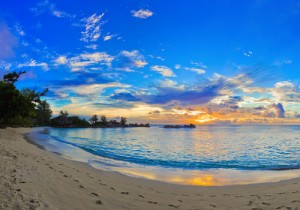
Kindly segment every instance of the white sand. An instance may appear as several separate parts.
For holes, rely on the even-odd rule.
[[[112,172],[97,170],[86,164],[65,159],[58,155],[39,148],[25,141],[22,135],[31,129],[10,129],[0,129],[0,209],[71,209],[80,209],[84,210],[93,209],[164,209],[257,209],[300,209],[300,178],[273,183],[217,187],[185,186],[129,177]]]

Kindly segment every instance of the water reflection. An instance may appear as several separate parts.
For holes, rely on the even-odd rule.
[[[166,167],[141,164],[136,164],[132,162],[102,157],[83,150],[78,147],[55,140],[46,133],[35,133],[30,137],[50,151],[58,152],[71,159],[88,163],[96,168],[116,171],[127,175],[149,179],[179,184],[190,185],[213,186],[217,186],[239,184],[247,184],[277,181],[287,179],[299,177],[300,170],[285,170],[281,171],[261,170],[247,170],[225,169],[220,168],[200,169],[195,170],[191,169],[182,169],[171,167]],[[170,151],[165,151],[171,148],[171,152],[177,152],[173,156],[179,155],[186,159],[185,164],[193,164],[196,159],[204,153],[212,156],[219,155],[218,151],[220,147],[224,150],[221,156],[226,157],[221,164],[226,164],[226,161],[230,160],[230,150],[238,149],[252,143],[242,138],[239,142],[243,146],[230,143],[225,146],[221,146],[224,140],[214,139],[217,134],[211,133],[210,139],[201,140],[196,138],[196,135],[203,134],[203,130],[199,132],[184,134],[184,138],[194,138],[188,143],[177,142],[173,138],[174,144],[161,143],[164,147],[159,147],[154,143],[141,151],[143,153],[149,153],[150,157],[154,152],[163,151],[170,155]],[[92,129],[93,133],[91,135],[91,130],[86,129],[80,130],[54,129],[60,135],[65,135],[67,140],[71,139],[73,143],[82,144],[91,144],[93,149],[97,150],[103,147],[107,148],[111,150],[118,149],[115,138],[107,139],[112,136],[112,130],[116,137],[121,138],[120,144],[124,144],[120,147],[131,145],[140,149],[140,140],[142,134],[130,129],[124,130]],[[249,151],[240,154],[239,158],[243,159],[242,154],[248,155],[247,158],[252,155],[257,160],[262,162],[267,161],[271,164],[275,161],[281,162],[281,157],[278,155],[277,159],[268,160],[266,156],[258,160],[256,152],[263,148],[263,153],[273,155],[268,152],[277,154],[288,155],[292,150],[297,162],[299,162],[299,140],[295,141],[296,137],[283,141],[276,140],[274,143],[274,139],[279,139],[273,134],[266,134],[272,136],[273,144],[268,144],[261,140],[256,140],[264,144],[264,146],[252,144],[252,148],[256,146],[259,150]],[[128,147],[129,151],[124,149],[116,152],[132,152],[132,147]],[[156,136],[156,132],[151,132],[146,135],[149,135]],[[207,137],[210,129],[206,128],[205,132]],[[175,137],[176,132],[172,131],[170,136]],[[86,138],[89,134],[97,139]],[[112,148],[109,148],[106,141],[110,142]],[[292,131],[287,136],[296,135]],[[186,151],[187,155],[181,154],[182,150]],[[167,159],[171,158],[166,155],[161,157]],[[156,142],[155,138],[151,138],[151,142]],[[117,133],[122,132],[122,139]],[[213,141],[218,142],[220,145],[213,144]],[[285,148],[285,150],[277,151],[279,148]],[[291,159],[290,165],[295,162]],[[218,135],[222,135],[221,130]],[[280,137],[284,136],[277,133]],[[245,134],[240,135],[245,137]],[[136,151],[137,156],[139,151]]]

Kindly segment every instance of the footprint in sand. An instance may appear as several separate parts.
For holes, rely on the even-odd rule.
[[[142,195],[138,195],[139,197],[144,198],[146,198]]]
[[[270,203],[262,202],[263,205],[269,205],[267,206],[272,205]]]
[[[128,192],[121,192],[121,194],[125,194],[128,195],[130,193]]]
[[[79,180],[72,180],[75,182],[79,182]]]
[[[98,194],[93,192],[91,194],[98,197]]]
[[[103,204],[101,200],[97,200],[96,203],[97,204],[101,205],[102,204]]]
[[[167,205],[174,208],[177,208],[180,207],[172,204]]]
[[[111,187],[110,189],[115,191],[115,188]]]
[[[157,202],[152,201],[148,201],[148,203],[155,204],[157,204]]]
[[[253,203],[253,201],[249,201],[247,205],[247,206],[251,206]]]
[[[216,205],[210,204],[211,207],[216,208]]]
[[[83,189],[85,188],[83,185],[79,185],[80,188]]]

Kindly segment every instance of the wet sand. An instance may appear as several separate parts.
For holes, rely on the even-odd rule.
[[[27,142],[24,138],[24,134],[30,132],[31,129],[0,129],[0,209],[115,209],[211,209],[249,209],[253,210],[264,209],[300,209],[300,178],[272,183],[215,187],[188,186],[178,185],[143,179],[130,177],[121,174],[95,169],[86,164],[66,159],[58,155],[45,150]]]

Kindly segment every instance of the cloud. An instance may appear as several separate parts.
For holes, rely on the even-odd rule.
[[[204,74],[206,71],[202,69],[198,68],[190,68],[186,67],[185,70],[196,72],[198,74]]]
[[[239,103],[243,101],[243,97],[241,96],[220,96],[222,97],[217,97],[212,100],[211,103],[215,103],[216,104],[220,107],[224,108],[237,109],[239,108]]]
[[[285,59],[281,60],[276,60],[273,64],[276,66],[288,65],[293,63],[293,60],[289,59]]]
[[[180,64],[176,64],[174,67],[176,70],[177,68],[177,70],[181,68],[181,65]]]
[[[114,57],[110,55],[105,52],[96,52],[92,53],[83,53],[77,56],[71,57],[69,59],[65,56],[61,56],[57,57],[54,61],[55,65],[63,65],[67,64],[71,69],[71,71],[75,72],[77,71],[81,71],[88,67],[89,67],[92,71],[94,66],[104,65],[108,67],[111,67],[112,62],[114,59]]]
[[[300,101],[300,88],[294,84],[288,81],[283,81],[275,84],[275,88],[272,89],[272,93],[276,100],[276,101],[284,103],[299,103]]]
[[[101,92],[108,88],[122,88],[126,89],[132,87],[129,85],[121,83],[108,78],[102,74],[91,72],[76,72],[71,74],[69,78],[64,78],[64,80],[53,80],[45,81],[44,85],[50,88],[50,90],[47,96],[53,99],[66,99],[71,97],[75,97],[84,99],[93,100],[99,99]]]
[[[0,23],[0,59],[4,59],[9,58],[14,56],[14,49],[17,45],[17,41],[13,34],[10,32],[9,28],[5,25]]]
[[[30,9],[36,15],[41,15],[41,14],[46,12],[58,18],[65,18],[72,19],[76,17],[77,16],[66,12],[62,10],[57,9],[56,5],[54,3],[50,3],[50,1],[48,0],[44,0],[39,2],[36,7]]]
[[[9,71],[12,67],[13,65],[10,63],[4,61],[0,61],[0,69],[1,69],[5,71]],[[1,79],[3,75],[0,75],[0,77]],[[1,73],[3,73],[2,71]]]
[[[63,65],[68,63],[66,56],[61,56],[57,57],[54,61],[55,64],[59,65]]]
[[[155,111],[151,111],[147,114],[149,114],[152,115],[150,114],[159,115],[160,114],[160,110],[153,110]]]
[[[172,80],[166,80],[160,81],[152,86],[154,90],[143,93],[135,92],[137,93],[132,93],[132,96],[144,103],[152,104],[171,105],[169,106],[178,105],[202,105],[206,104],[216,98],[222,96],[226,96],[231,95],[234,90],[241,90],[242,88],[251,84],[252,80],[242,73],[231,78],[217,74],[206,81],[190,86],[185,86],[176,82]],[[235,108],[235,104],[242,100],[239,96],[228,98],[227,104],[231,100],[231,108]],[[224,104],[227,101],[223,101]]]
[[[137,50],[129,51],[123,50],[125,51],[121,51],[117,58],[115,63],[117,70],[130,71],[128,72],[133,71],[132,68],[141,68],[145,67],[148,63],[145,59],[143,55]]]
[[[270,108],[274,110],[276,115],[275,116],[275,117],[280,118],[284,118],[285,116],[285,111],[282,104],[280,103],[275,103],[271,105]]]
[[[40,63],[33,59],[32,59],[29,61],[24,63],[18,64],[18,68],[27,67],[40,67],[44,70],[46,71],[49,70],[48,64],[44,62],[40,62]]]
[[[156,88],[157,89],[165,89],[163,88],[169,89],[173,89],[184,90],[185,86],[182,84],[178,84],[176,81],[168,79],[163,79],[165,80],[157,80],[159,81],[152,86]]]
[[[153,12],[147,9],[141,9],[137,11],[132,10],[134,11],[131,11],[133,17],[144,19],[151,17],[153,14]]]
[[[108,34],[103,37],[103,40],[106,41],[110,40],[118,35],[114,34],[114,35],[108,33]]]
[[[201,68],[206,68],[208,67],[201,62],[199,62],[191,61],[191,64]]]
[[[24,31],[20,25],[18,24],[17,24],[14,26],[16,31],[19,35],[20,36],[25,36],[26,35]]]
[[[152,70],[157,72],[163,76],[166,77],[174,77],[176,76],[170,68],[165,66],[155,65],[151,67]]]
[[[120,92],[122,93],[117,93],[111,96],[110,98],[115,100],[128,101],[134,102],[139,101],[141,100],[135,97],[135,96],[130,93]]]
[[[90,42],[94,42],[98,40],[100,38],[101,34],[101,26],[106,22],[102,21],[104,15],[105,15],[104,13],[97,15],[95,12],[94,14],[87,18],[82,19],[82,22],[86,23],[85,24],[85,29],[82,33],[82,36],[80,40],[87,43]]]
[[[55,9],[51,10],[52,15],[58,18],[67,18],[71,19],[76,17],[76,15],[73,15],[61,10],[60,10]]]
[[[243,52],[244,56],[248,57],[252,56],[253,52],[251,51],[244,51],[244,54]]]

